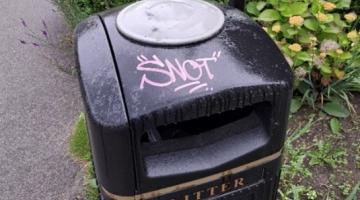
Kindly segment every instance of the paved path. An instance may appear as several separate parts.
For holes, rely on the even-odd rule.
[[[52,65],[50,61],[41,56],[47,51],[38,51],[35,47],[19,44],[18,39],[27,38],[19,19],[23,17],[29,26],[38,31],[42,28],[41,18],[48,22],[50,32],[62,34],[66,31],[64,20],[59,13],[52,11],[56,8],[46,0],[0,0],[0,200],[13,200],[24,199],[28,200],[39,199],[43,200],[72,199],[77,187],[75,183],[79,176],[79,166],[70,160],[67,151],[67,142],[76,118],[82,108],[77,81],[75,77],[62,72]]]

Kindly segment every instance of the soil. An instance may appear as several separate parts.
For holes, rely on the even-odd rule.
[[[344,148],[347,152],[347,164],[338,166],[333,169],[329,166],[315,166],[313,167],[308,164],[308,160],[304,162],[313,175],[309,178],[305,178],[295,183],[306,186],[310,186],[317,191],[318,197],[317,199],[327,199],[326,197],[330,192],[334,193],[330,199],[344,199],[347,197],[341,193],[344,191],[338,187],[343,184],[348,184],[351,186],[350,193],[360,178],[360,170],[356,165],[356,156],[359,156],[360,134],[360,95],[356,95],[352,97],[352,102],[355,109],[358,114],[354,114],[349,118],[341,120],[342,128],[341,136],[336,136],[331,132],[329,124],[330,117],[321,112],[315,111],[310,108],[303,108],[293,115],[289,121],[289,133],[299,127],[299,123],[302,127],[309,121],[309,113],[315,113],[315,122],[307,134],[296,141],[294,147],[305,144],[309,149],[310,151],[317,148],[313,146],[315,138],[332,141],[332,144],[336,147]],[[358,192],[358,199],[360,199],[360,192]],[[331,176],[336,178],[331,180]]]

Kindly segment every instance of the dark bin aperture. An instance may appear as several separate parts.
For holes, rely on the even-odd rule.
[[[217,6],[199,0],[144,0],[126,7],[114,9],[91,17],[78,25],[76,32],[76,51],[79,70],[79,78],[86,111],[87,126],[98,185],[104,199],[131,200],[146,199],[181,200],[218,199],[274,200],[280,172],[281,154],[285,137],[292,87],[292,74],[286,61],[277,47],[262,29],[248,17],[236,8]],[[127,15],[132,16],[134,9],[140,13],[138,18],[125,22]],[[168,32],[183,31],[184,35],[176,37]],[[213,15],[219,16],[212,20],[213,24],[201,19],[212,19]],[[234,1],[232,5],[242,5],[242,1]],[[147,25],[141,28],[141,21],[146,21]],[[196,22],[191,21],[193,15],[197,15]],[[187,12],[178,11],[186,6]],[[209,10],[209,12],[201,13],[201,9]]]

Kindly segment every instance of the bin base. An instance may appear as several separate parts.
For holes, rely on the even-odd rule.
[[[170,192],[159,196],[160,192],[152,192],[152,196],[146,193],[133,196],[121,196],[115,195],[106,190],[105,188],[101,187],[101,191],[104,196],[104,200],[180,200],[206,200],[204,199],[213,200],[275,200],[276,198],[278,184],[280,175],[281,159],[280,152],[279,152],[268,157],[273,157],[273,160],[251,168],[247,168],[243,171],[236,174],[234,169],[226,171],[231,173],[223,173],[223,177],[213,181],[198,185],[194,184],[179,190],[180,187]],[[249,163],[243,166],[252,165]]]

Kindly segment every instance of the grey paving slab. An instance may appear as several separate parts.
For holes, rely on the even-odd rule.
[[[28,25],[35,30],[43,29],[42,18],[47,22],[50,32],[60,38],[67,32],[64,20],[60,13],[53,11],[55,7],[48,0],[0,0],[0,7],[0,196],[0,200],[28,199],[73,199],[78,181],[80,167],[69,158],[67,142],[76,119],[82,108],[77,81],[75,77],[64,73],[57,69],[50,60],[43,57],[47,52],[38,48],[21,44],[18,39],[27,38],[19,18],[24,18]]]

